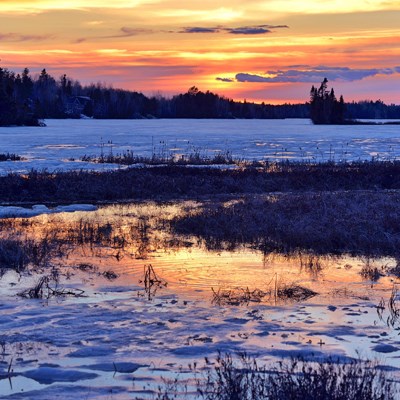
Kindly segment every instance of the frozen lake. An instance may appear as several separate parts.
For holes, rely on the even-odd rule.
[[[110,165],[99,165],[78,161],[84,155],[115,154],[130,150],[136,155],[162,155],[199,153],[205,156],[211,156],[219,152],[230,152],[234,157],[249,160],[278,160],[285,159],[323,161],[331,160],[338,161],[381,159],[394,159],[400,157],[400,125],[314,126],[308,119],[266,120],[169,120],[46,120],[46,128],[28,127],[0,127],[0,153],[14,153],[24,157],[26,161],[0,163],[0,173],[23,172],[32,169],[99,169],[110,168]]]

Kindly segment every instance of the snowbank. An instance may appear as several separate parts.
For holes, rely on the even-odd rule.
[[[31,208],[27,208],[14,206],[0,206],[0,218],[14,218],[12,217],[27,218],[32,217],[44,214],[52,214],[65,212],[88,211],[93,211],[98,210],[96,206],[88,204],[72,204],[74,205],[58,206],[54,208],[49,208],[44,205],[35,205]]]

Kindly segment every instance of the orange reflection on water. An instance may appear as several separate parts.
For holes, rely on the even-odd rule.
[[[258,300],[268,302],[290,303],[291,299],[277,296],[278,291],[288,287],[298,287],[314,291],[319,295],[303,301],[325,303],[353,297],[377,299],[394,284],[388,276],[377,277],[376,282],[361,272],[367,268],[381,270],[384,275],[390,265],[395,266],[395,260],[372,260],[348,257],[322,257],[305,253],[296,255],[268,254],[240,245],[234,251],[222,250],[207,250],[199,238],[177,236],[169,229],[169,222],[174,218],[185,213],[196,213],[200,206],[199,202],[183,202],[173,203],[158,203],[152,202],[105,206],[94,212],[81,212],[44,215],[29,219],[2,220],[1,238],[14,237],[24,240],[40,241],[39,251],[50,251],[45,265],[69,269],[74,272],[99,271],[97,275],[92,276],[91,284],[93,288],[104,285],[104,272],[111,271],[120,276],[111,284],[132,286],[136,288],[142,284],[146,266],[151,264],[156,274],[168,284],[161,290],[165,292],[180,294],[190,298],[212,298],[213,292],[226,291],[261,291],[267,295]],[[90,268],[79,268],[83,265],[90,265]]]

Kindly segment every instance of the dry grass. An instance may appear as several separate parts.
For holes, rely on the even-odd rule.
[[[399,297],[398,288],[394,285],[392,289],[391,296],[387,302],[382,298],[380,302],[377,307],[377,311],[378,315],[381,320],[386,322],[389,327],[393,327],[397,326],[400,320],[400,312]]]
[[[167,218],[164,207],[157,208],[158,215],[152,217],[140,215],[147,212],[149,207],[145,207],[140,207],[137,215],[128,216],[111,206],[114,211],[97,214],[89,213],[84,217],[70,218],[63,218],[56,215],[50,217],[43,222],[42,218],[14,218],[0,219],[0,271],[10,269],[21,271],[29,266],[37,270],[54,265],[55,261],[59,263],[71,253],[80,248],[86,254],[99,254],[104,251],[118,261],[125,257],[146,258],[148,253],[164,247],[177,248],[180,244],[180,240],[168,241],[169,237],[158,232],[158,222]],[[76,264],[75,268],[88,273],[98,273],[97,269],[91,264],[85,262]],[[119,276],[110,270],[103,273],[104,277],[111,280]],[[165,220],[161,221],[165,226]]]
[[[275,284],[274,287],[263,290],[257,288],[252,290],[248,288],[219,289],[217,290],[212,289],[213,298],[211,303],[218,305],[229,305],[233,306],[244,305],[249,305],[250,303],[271,302],[275,303],[282,302],[298,302],[306,300],[319,294],[310,289],[293,283],[291,284]]]
[[[144,266],[143,280],[140,280],[139,283],[143,283],[146,296],[147,296],[148,300],[152,300],[158,290],[163,288],[168,285],[167,281],[158,276],[151,264],[149,264]]]
[[[390,161],[382,162],[372,161],[367,162],[335,164],[330,162],[319,164],[287,162],[281,163],[266,163],[262,166],[225,169],[190,167],[175,165],[157,167],[139,168],[100,173],[81,171],[51,173],[44,171],[32,171],[26,175],[11,174],[0,177],[0,202],[54,202],[111,201],[141,199],[172,199],[225,194],[261,193],[299,191],[375,190],[380,189],[400,189],[400,161]]]
[[[369,280],[374,282],[378,281],[381,277],[385,275],[384,272],[384,267],[379,268],[376,266],[372,265],[369,259],[368,259],[362,267],[360,273],[360,274],[364,279]]]
[[[295,285],[284,285],[283,287],[279,288],[277,292],[278,298],[282,300],[289,301],[297,302],[306,300],[317,295],[318,293],[308,288],[303,287],[299,285]]]
[[[9,161],[19,161],[24,160],[24,158],[16,154],[12,153],[0,153],[0,162]]]
[[[284,193],[272,196],[256,197],[247,196],[236,202],[227,204],[219,202],[205,204],[202,209],[173,219],[170,226],[176,233],[199,236],[203,239],[207,247],[212,249],[231,248],[241,244],[249,244],[266,252],[281,252],[285,253],[304,252],[315,254],[338,254],[349,253],[353,255],[378,256],[399,256],[400,248],[400,192],[325,192],[321,193]],[[318,260],[312,259],[307,262],[314,270],[318,270]]]
[[[251,291],[247,288],[223,289],[214,290],[212,287],[213,298],[211,303],[218,305],[231,305],[235,306],[240,305],[247,305],[251,302],[260,302],[266,297],[268,293],[263,291],[259,289],[255,289]]]
[[[17,271],[22,271],[29,265],[40,267],[46,266],[51,258],[60,251],[58,244],[53,242],[50,238],[45,237],[39,240],[30,239],[18,237],[11,236],[7,238],[0,238],[0,269],[13,269]]]
[[[64,297],[68,296],[79,297],[83,297],[84,290],[79,289],[65,288],[59,287],[58,279],[51,275],[41,276],[36,285],[23,291],[18,293],[18,296],[31,299],[49,299],[53,297]]]
[[[168,154],[165,150],[158,153],[153,153],[151,157],[135,155],[131,150],[124,151],[126,152],[114,154],[111,152],[107,155],[93,156],[85,155],[79,159],[85,162],[114,164],[125,165],[134,165],[138,164],[153,165],[167,165],[171,166],[178,165],[238,165],[243,164],[242,160],[233,158],[232,154],[228,151],[224,153],[218,153],[211,157],[204,154],[200,151],[194,151],[188,154],[178,155],[172,152]]]
[[[211,369],[207,369],[204,377],[197,380],[197,394],[189,397],[206,400],[351,400],[394,400],[398,398],[399,388],[391,379],[389,373],[379,367],[377,363],[370,361],[355,360],[347,362],[331,359],[323,361],[308,361],[297,359],[277,363],[271,367],[261,365],[256,359],[243,354],[233,358],[230,354],[220,354],[215,361]],[[171,384],[160,388],[156,399],[167,400],[177,398],[187,398],[184,396],[177,396],[177,393],[185,393],[178,380],[174,380]]]

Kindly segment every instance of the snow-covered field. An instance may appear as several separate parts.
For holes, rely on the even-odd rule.
[[[107,154],[111,151],[115,154],[131,149],[135,155],[151,156],[154,151],[158,155],[199,153],[203,155],[213,156],[217,152],[231,152],[234,157],[249,160],[274,160],[287,159],[324,161],[329,160],[341,161],[346,160],[369,160],[373,157],[381,159],[392,159],[400,156],[400,125],[317,126],[312,125],[310,121],[304,119],[286,120],[46,120],[46,128],[27,127],[0,128],[0,153],[14,153],[27,158],[24,162],[0,162],[0,173],[5,174],[12,171],[23,172],[32,169],[64,170],[73,169],[103,169],[117,166],[97,165],[78,161],[84,155],[94,155]]]
[[[200,372],[206,356],[211,361],[219,351],[245,351],[266,363],[297,356],[320,358],[331,355],[345,359],[349,357],[377,359],[399,373],[400,342],[398,335],[399,321],[392,319],[387,308],[377,313],[377,306],[382,298],[387,303],[392,292],[393,277],[382,277],[375,282],[362,277],[359,273],[364,266],[394,266],[396,261],[322,257],[313,261],[314,268],[307,268],[298,257],[267,255],[244,247],[234,251],[208,251],[194,238],[171,237],[163,231],[150,229],[160,215],[167,219],[179,213],[179,206],[143,204],[105,207],[96,211],[59,214],[45,214],[17,224],[14,230],[30,237],[68,232],[68,227],[81,226],[83,221],[106,226],[109,222],[119,237],[125,236],[125,246],[70,245],[68,255],[51,261],[45,270],[5,273],[0,280],[0,391],[2,399],[53,399],[57,398],[112,399],[151,398],[163,378],[191,379],[193,374],[188,365],[197,362]],[[315,297],[298,302],[266,295],[261,301],[233,304],[216,300],[213,292],[244,289],[269,291],[272,287],[299,284],[318,293]],[[58,268],[58,289],[69,290],[83,289],[85,297],[59,296],[48,299],[29,299],[18,297],[18,293],[35,285],[51,266]],[[151,263],[161,284],[146,288],[144,272]],[[111,270],[119,276],[115,279],[102,273]],[[10,364],[13,374],[7,373]]]

